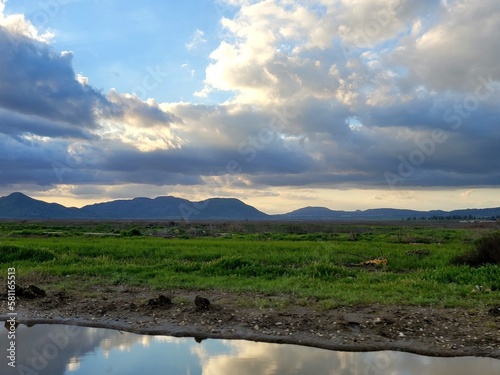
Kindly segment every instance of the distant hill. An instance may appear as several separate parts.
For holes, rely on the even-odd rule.
[[[85,212],[90,216],[103,219],[115,219],[119,220],[128,219],[177,219],[181,217],[179,207],[182,204],[190,204],[191,202],[187,200],[174,197],[167,196],[163,197],[158,197],[154,199],[140,197],[129,200],[117,200],[109,202],[95,204],[82,207],[81,210]]]
[[[268,215],[244,203],[237,199],[225,198],[214,198],[199,202],[193,202],[180,198],[168,196],[153,198],[135,198],[131,200],[119,200],[86,206],[80,209],[88,214],[103,219],[163,219],[206,220],[210,219],[215,220],[261,220],[266,219]]]
[[[231,198],[212,198],[210,199],[192,204],[193,206],[199,212],[192,215],[190,218],[194,220],[199,219],[234,219],[257,220],[265,220],[272,217],[258,210],[252,206],[248,205],[237,199]]]
[[[281,215],[276,215],[285,220],[372,220],[398,220],[410,218],[447,219],[467,219],[500,217],[500,208],[474,209],[465,209],[450,211],[449,212],[440,210],[424,211],[385,208],[351,211],[336,211],[323,207],[306,207]]]
[[[0,197],[0,219],[87,219],[91,218],[88,214],[76,208],[68,208],[62,205],[54,203],[49,203],[31,198],[21,193],[16,192],[4,197]]]
[[[447,212],[438,210],[430,211],[421,211],[385,208],[353,211],[337,211],[322,207],[306,207],[288,213],[276,215],[268,215],[237,199],[231,198],[213,198],[198,202],[193,202],[181,198],[169,196],[158,197],[153,199],[141,197],[128,200],[118,200],[90,205],[80,208],[68,208],[62,205],[34,199],[21,193],[13,193],[0,199],[0,219],[25,219],[40,220],[63,219],[73,220],[82,219],[105,220],[242,220],[251,220],[255,221],[266,220],[303,221],[380,220],[398,220],[410,218],[451,219],[458,220],[500,217],[500,208],[472,209],[464,209]]]
[[[229,198],[213,198],[199,202],[192,202],[185,199],[169,196],[158,197],[153,199],[147,198],[136,198],[129,200],[118,200],[90,205],[79,208],[70,208],[54,203],[49,203],[31,198],[21,193],[13,193],[0,199],[0,219],[83,219],[106,220],[243,220],[266,220],[270,216],[237,199]]]
[[[290,212],[285,214],[277,215],[284,219],[289,219],[312,220],[322,220],[335,218],[338,219],[342,217],[347,212],[341,211],[336,211],[323,207],[307,207],[299,209]]]
[[[426,213],[412,210],[390,209],[385,208],[377,209],[371,209],[363,211],[359,210],[355,211],[337,211],[322,207],[305,207],[280,216],[284,219],[305,220],[346,220],[353,219],[378,220],[387,219],[385,220],[400,219],[415,216],[421,217],[422,216],[426,216]]]

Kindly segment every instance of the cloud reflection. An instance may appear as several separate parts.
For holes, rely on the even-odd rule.
[[[440,374],[468,375],[473,373],[490,374],[500,374],[500,361],[492,359],[467,357],[459,358],[434,358],[405,353],[387,351],[363,353],[341,352],[291,345],[272,344],[241,341],[223,341],[229,352],[219,355],[209,355],[206,348],[195,348],[192,353],[198,355],[202,363],[203,375],[239,374],[246,375],[264,374],[275,375],[295,374],[300,375],[317,374],[354,375],[361,374],[384,375],[395,375],[403,373],[407,375]]]
[[[500,360],[468,357],[460,358],[433,358],[398,352],[378,352],[362,353],[340,352],[300,346],[262,343],[238,340],[207,340],[197,343],[191,338],[180,338],[140,335],[113,330],[55,325],[37,325],[31,328],[20,325],[16,337],[17,369],[9,368],[6,357],[0,357],[1,374],[73,375],[103,373],[126,375],[143,371],[149,374],[170,373],[209,375],[244,375],[333,374],[352,375],[359,374],[384,375],[443,374],[466,375],[477,373],[491,375],[500,373]],[[8,348],[7,331],[2,328],[0,332],[0,348]]]

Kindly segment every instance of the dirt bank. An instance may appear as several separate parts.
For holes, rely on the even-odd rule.
[[[346,307],[324,310],[317,301],[311,301],[304,306],[303,300],[298,304],[291,297],[250,294],[236,294],[213,291],[157,290],[119,286],[107,287],[94,290],[91,296],[74,291],[48,291],[45,296],[20,296],[17,302],[18,322],[26,324],[49,323],[62,323],[114,328],[140,333],[195,337],[199,339],[212,338],[245,339],[259,341],[298,344],[337,350],[357,351],[398,350],[433,356],[479,356],[500,358],[500,311],[493,307],[476,309],[373,305],[369,306]],[[207,298],[211,304],[207,307],[204,303],[195,304],[197,295]],[[6,299],[2,298],[0,314],[8,312]]]

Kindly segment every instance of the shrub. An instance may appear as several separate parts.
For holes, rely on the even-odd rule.
[[[140,236],[142,235],[139,229],[138,228],[134,228],[129,231],[129,236]]]
[[[468,265],[473,267],[477,267],[488,264],[500,264],[500,232],[496,232],[485,236],[476,241],[475,247],[463,254],[459,255],[452,259],[452,263],[456,265]]]
[[[124,237],[129,237],[140,236],[142,235],[139,229],[138,228],[134,228],[128,231],[124,230],[123,229],[120,233],[121,236]]]

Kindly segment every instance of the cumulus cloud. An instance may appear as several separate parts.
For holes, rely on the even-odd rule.
[[[106,104],[106,99],[94,89],[87,85],[83,85],[76,80],[72,65],[72,54],[68,52],[57,53],[50,48],[48,44],[14,33],[8,28],[0,27],[0,48],[3,52],[0,62],[0,108],[25,115],[35,116],[43,119],[61,123],[66,123],[68,128],[77,127],[94,128],[96,125],[94,109]],[[16,38],[14,42],[12,35]]]
[[[300,135],[304,141],[293,151],[316,161],[310,171],[301,175],[271,175],[263,173],[254,179],[260,183],[291,185],[309,184],[385,185],[384,171],[397,171],[402,158],[413,158],[423,152],[417,147],[430,138],[433,130],[443,132],[444,143],[434,143],[431,153],[425,154],[411,166],[416,172],[398,180],[401,184],[427,186],[437,183],[445,185],[486,184],[496,184],[499,176],[492,169],[495,152],[491,135],[496,132],[492,115],[499,91],[495,85],[496,73],[495,25],[500,18],[497,3],[484,2],[476,8],[471,1],[459,1],[448,4],[431,1],[312,1],[307,3],[276,1],[238,1],[239,11],[234,19],[222,19],[222,26],[226,33],[225,38],[211,56],[212,62],[206,70],[206,90],[234,91],[234,102],[268,109],[273,106],[293,106],[299,114],[282,129],[284,144],[292,136]],[[345,123],[350,116],[358,116],[363,126],[354,132]],[[473,96],[478,87],[482,96]],[[487,25],[482,33],[479,24]],[[474,122],[473,132],[467,125]]]
[[[319,58],[306,57],[301,51],[305,48],[320,48],[329,44],[334,36],[330,35],[325,40],[310,33],[322,24],[321,16],[306,6],[293,4],[287,8],[281,2],[263,1],[243,4],[235,19],[222,19],[222,26],[228,35],[210,56],[212,60],[206,71],[206,82],[208,87],[220,90],[236,91],[239,102],[278,104],[300,93],[321,97],[331,97],[340,84],[334,75],[329,77],[325,72],[330,72],[331,65]]]
[[[500,2],[493,0],[477,2],[470,0],[457,0],[446,5],[443,14],[438,23],[423,32],[416,38],[407,39],[405,44],[394,52],[394,58],[408,69],[411,79],[431,89],[441,91],[448,90],[471,91],[476,89],[479,77],[493,76],[496,80],[500,80],[500,53],[497,47],[497,37],[500,26]]]
[[[118,181],[126,181],[127,177],[113,175],[113,170],[103,175],[102,164],[99,157],[111,149],[119,149],[120,144],[138,152],[179,147],[180,141],[171,128],[171,123],[182,123],[181,119],[172,114],[162,110],[154,100],[142,101],[134,95],[120,94],[113,90],[105,95],[91,86],[87,77],[74,73],[72,62],[73,55],[70,51],[56,52],[47,41],[40,37],[33,25],[21,15],[1,16],[0,33],[0,48],[2,55],[0,62],[0,133],[4,136],[0,153],[3,168],[2,184],[31,183],[49,185],[69,179],[74,182],[87,183]]]
[[[21,14],[5,15],[4,11],[7,0],[3,0],[0,4],[0,27],[8,31],[7,35],[14,49],[18,44],[23,42],[26,38],[29,39],[40,42],[47,42],[51,40],[54,35],[50,31],[40,34],[38,29],[29,21],[25,19],[24,15]]]
[[[128,94],[120,94],[112,89],[107,95],[110,105],[106,112],[102,114],[100,132],[101,137],[108,140],[116,140],[124,143],[131,144],[141,151],[148,151],[159,149],[177,148],[181,146],[182,140],[174,134],[170,125],[175,122],[180,123],[183,121],[172,114],[161,109],[154,99],[149,99],[143,103],[137,96]]]

